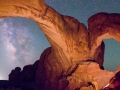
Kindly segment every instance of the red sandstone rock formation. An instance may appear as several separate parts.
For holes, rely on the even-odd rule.
[[[41,90],[75,90],[79,89],[81,90],[85,89],[90,90],[96,89],[97,90],[109,82],[109,80],[114,74],[114,72],[104,71],[106,70],[102,70],[99,68],[103,65],[104,49],[104,43],[101,43],[103,39],[109,38],[112,37],[119,41],[119,33],[120,33],[118,29],[120,28],[120,15],[118,14],[114,14],[100,13],[93,16],[89,18],[88,22],[89,26],[89,28],[88,28],[90,32],[88,34],[88,31],[84,24],[80,23],[79,21],[74,18],[69,16],[65,16],[60,14],[56,11],[50,7],[45,4],[43,0],[0,0],[0,18],[11,16],[13,17],[17,16],[24,17],[34,20],[39,26],[46,36],[51,45],[51,48],[46,49],[41,56],[38,68],[36,75],[36,85],[37,83],[36,89]]]
[[[90,41],[90,45],[89,43],[90,47],[90,50],[91,56],[95,55],[95,54],[97,51],[98,46],[100,46],[103,39],[106,39],[113,38],[119,42],[120,42],[120,37],[119,39],[120,35],[120,29],[119,31],[120,27],[120,14],[112,13],[113,14],[103,13],[100,13],[96,14],[92,16],[88,19],[88,28],[90,32],[90,37],[89,35]]]
[[[107,86],[104,87],[100,90],[120,90],[120,71],[116,73],[114,77],[112,77],[107,85]]]

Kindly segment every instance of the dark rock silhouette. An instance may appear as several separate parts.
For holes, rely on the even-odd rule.
[[[20,67],[16,67],[14,71],[13,69],[9,75],[9,80],[11,84],[21,83],[34,82],[35,81],[35,77],[38,65],[38,61],[37,61],[32,65],[28,65],[24,66],[22,72]]]
[[[13,69],[9,75],[9,82],[12,84],[20,83],[21,70],[21,68],[20,67],[16,67],[14,71]]]
[[[13,69],[9,75],[9,79],[10,80],[6,81],[1,80],[0,83],[0,90],[7,90],[5,89],[10,90],[35,90],[35,85],[36,87],[35,82],[35,77],[38,66],[38,64],[39,60],[38,60],[32,65],[27,65],[23,67],[23,69],[22,71],[20,67],[16,67],[14,70]]]
[[[22,82],[31,82],[35,81],[35,77],[38,66],[38,61],[37,61],[32,65],[26,65],[21,72],[21,74],[20,78]]]

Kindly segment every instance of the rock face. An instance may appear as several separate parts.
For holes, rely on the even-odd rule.
[[[92,16],[88,19],[88,28],[90,32],[90,37],[89,35],[90,41],[90,45],[89,43],[91,56],[95,55],[96,51],[97,53],[97,49],[101,44],[102,40],[105,39],[113,38],[119,42],[120,42],[120,37],[119,39],[120,33],[120,29],[119,31],[120,27],[120,14],[112,13],[113,14],[103,13],[100,13],[96,14]]]
[[[24,83],[31,82],[35,82],[35,77],[38,66],[38,64],[39,60],[37,61],[32,65],[28,65],[24,66],[23,70],[21,72],[21,77],[20,75],[21,82],[26,82]]]
[[[9,80],[11,84],[14,84],[22,82],[20,80],[21,72],[21,68],[20,67],[16,67],[14,71],[13,69],[9,75]]]
[[[32,65],[28,65],[24,66],[22,72],[20,67],[16,67],[14,70],[13,69],[9,75],[9,85],[6,87],[12,87],[10,86],[15,87],[17,86],[17,88],[23,88],[25,87],[31,89],[29,90],[34,90],[35,88],[35,77],[38,66],[38,64],[39,60],[38,60]],[[23,89],[19,89],[21,90]]]
[[[120,71],[116,73],[114,77],[112,77],[107,85],[107,86],[104,87],[100,90],[120,90]]]
[[[24,66],[22,72],[20,67],[16,67],[14,70],[13,69],[9,75],[9,81],[11,84],[22,83],[32,82],[35,81],[35,77],[38,66],[38,64],[39,60],[38,60],[32,65],[28,65]]]
[[[99,69],[103,67],[104,57],[104,42],[101,41],[104,39],[110,38],[114,38],[118,41],[120,41],[120,36],[119,38],[120,30],[119,32],[120,26],[120,15],[118,14],[99,13],[90,17],[88,20],[88,31],[86,27],[86,26],[74,18],[69,16],[65,16],[60,14],[56,11],[44,3],[44,0],[0,0],[0,18],[5,17],[11,16],[15,17],[16,16],[25,17],[34,20],[39,26],[42,31],[43,31],[51,45],[51,47],[45,50],[41,56],[36,74],[36,90],[86,90],[91,90],[95,89],[98,90],[109,82],[109,80],[115,73],[116,72],[111,72],[104,70]],[[29,73],[24,73],[26,78],[31,71],[27,72]],[[15,72],[19,72],[19,69],[18,71]],[[26,69],[27,71],[27,66]]]
[[[14,70],[13,69],[9,75],[9,80],[8,81],[2,80],[0,80],[0,90],[35,90],[36,85],[35,81],[35,77],[38,66],[38,64],[39,60],[38,60],[32,65],[28,65],[24,66],[23,70],[22,71],[20,67],[16,67]]]

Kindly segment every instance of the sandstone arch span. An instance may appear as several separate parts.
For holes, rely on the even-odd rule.
[[[51,48],[46,49],[41,56],[38,69],[36,75],[37,79],[36,80],[38,90],[67,90],[72,90],[80,87],[79,83],[80,85],[82,79],[89,84],[88,82],[92,82],[93,86],[94,84],[96,88],[102,88],[101,87],[107,83],[110,78],[114,75],[114,73],[109,71],[101,70],[99,66],[102,66],[103,62],[104,43],[101,43],[103,37],[102,35],[106,34],[104,30],[109,32],[114,30],[118,31],[117,30],[116,26],[119,26],[120,21],[118,20],[120,16],[119,14],[111,14],[110,21],[109,20],[108,23],[103,24],[103,23],[109,15],[110,14],[101,13],[91,17],[88,21],[89,27],[90,32],[89,33],[86,27],[86,26],[74,18],[69,16],[65,16],[60,14],[56,11],[44,3],[44,0],[0,0],[0,18],[7,17],[11,17],[9,16],[16,17],[16,16],[25,17],[31,19],[37,22],[37,23],[46,36],[51,45]],[[110,22],[112,22],[109,24],[115,26],[115,28],[116,29],[112,29],[109,31],[104,28],[108,27],[109,23]],[[106,79],[104,83],[100,83],[101,79],[106,78],[107,76],[107,81]],[[74,81],[70,80],[78,77],[75,77],[78,76],[80,80]],[[97,72],[97,74],[96,71],[92,72],[93,68],[91,68],[95,65]],[[81,66],[87,69],[87,73],[82,70]],[[100,22],[98,17],[104,18]],[[87,75],[87,77],[79,77],[79,74],[83,76]],[[112,19],[111,17],[115,17],[118,16],[116,19]],[[101,78],[99,75],[100,73],[102,76]],[[98,84],[100,85],[97,87],[97,83]],[[96,61],[93,63],[94,59]],[[76,73],[78,75],[74,76]],[[99,30],[103,30],[104,31],[99,31]],[[90,64],[89,68],[88,64]],[[77,72],[80,71],[80,73]]]
[[[92,16],[88,19],[88,27],[90,28],[88,28],[90,31],[90,37],[89,35],[90,39],[90,47],[91,51],[90,49],[91,56],[94,56],[96,51],[98,47],[99,46],[100,46],[104,38],[105,39],[113,38],[117,41],[120,42],[120,14],[115,13],[111,14],[106,13],[102,12],[104,13],[99,13]],[[104,62],[100,62],[102,66],[103,63]]]

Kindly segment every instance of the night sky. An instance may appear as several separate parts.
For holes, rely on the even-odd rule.
[[[0,19],[0,79],[8,79],[8,75],[11,71],[13,69],[18,66],[22,68],[26,65],[28,64],[32,64],[37,60],[39,59],[40,55],[44,49],[50,46],[47,40],[44,35],[40,30],[35,22],[31,20],[24,18],[16,17],[18,18],[8,18]],[[56,10],[61,14],[75,17],[77,19],[81,22],[85,24],[87,27],[87,21],[90,16],[99,12],[116,13],[120,13],[120,0],[45,0],[45,1],[48,5],[52,7]],[[116,41],[113,39],[109,39],[111,40],[104,40],[105,44],[105,61],[104,63],[105,69],[110,70],[115,70],[118,66],[120,62],[120,44]]]

